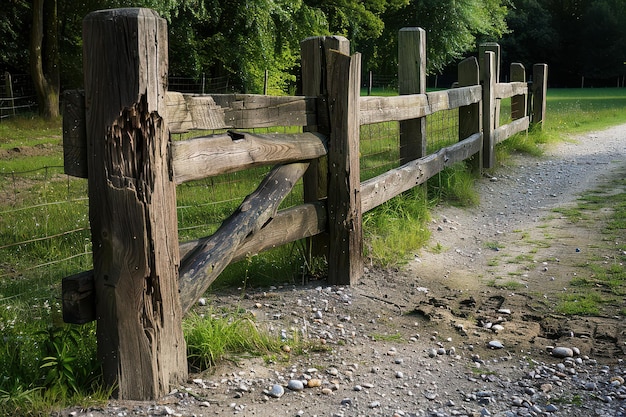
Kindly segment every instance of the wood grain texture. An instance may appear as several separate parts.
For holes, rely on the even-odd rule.
[[[408,163],[398,168],[386,172],[378,176],[363,182],[361,186],[362,210],[366,212],[378,206],[403,192],[423,183],[446,167],[466,159],[479,151],[482,144],[482,133],[476,133],[456,144],[441,149],[435,153]]]
[[[258,166],[272,165],[303,160],[311,160],[326,155],[326,140],[323,136],[313,133],[291,134],[253,134],[242,132],[230,132],[226,134],[195,138],[184,141],[174,142],[172,147],[174,178],[177,184],[230,172],[234,172]]]
[[[535,64],[533,67],[532,101],[533,105],[532,110],[532,121],[533,125],[538,125],[540,129],[543,129],[543,121],[545,120],[546,112],[546,96],[547,90],[548,68],[547,64]]]
[[[498,123],[498,104],[495,98],[496,74],[496,61],[494,52],[487,51],[482,55],[483,63],[480,70],[484,72],[483,89],[483,144],[483,158],[482,167],[489,169],[495,166],[495,155],[494,148],[495,144],[493,132]]]
[[[525,117],[512,121],[512,122],[502,126],[500,126],[494,130],[492,134],[494,143],[496,144],[501,142],[507,139],[517,133],[525,131],[529,128],[529,117]]]
[[[180,273],[180,298],[183,311],[187,311],[201,296],[210,285],[233,259],[240,245],[250,236],[255,234],[275,216],[279,205],[289,193],[308,167],[308,163],[293,163],[275,167],[266,177],[255,191],[245,198],[237,210],[226,220],[222,224],[214,234],[200,241],[191,251],[187,252],[181,262]]]
[[[360,188],[359,143],[359,106],[361,65],[359,53],[351,57],[332,50],[328,57],[328,98],[330,113],[331,129],[328,159],[329,169],[328,204],[329,234],[329,274],[328,281],[332,284],[356,284],[363,274],[362,243],[362,218]]]
[[[482,132],[482,109],[480,103],[474,103],[459,107],[459,138],[462,140],[474,134]],[[460,87],[474,86],[478,86],[480,82],[479,77],[479,67],[478,62],[475,57],[471,57],[462,61],[458,67],[458,82]],[[470,157],[468,163],[471,169],[475,173],[480,173],[482,166],[482,145],[477,154]]]
[[[90,219],[92,235],[96,299],[98,349],[106,385],[117,387],[117,396],[122,399],[142,400],[155,399],[167,394],[170,388],[185,381],[187,376],[186,350],[182,330],[182,316],[178,296],[178,267],[179,263],[175,184],[170,176],[169,155],[169,134],[162,116],[167,76],[167,23],[152,10],[132,8],[108,10],[90,13],[83,21],[83,45],[88,154]]]
[[[482,89],[480,85],[471,86],[422,94],[386,97],[370,96],[360,98],[360,110],[359,117],[361,125],[390,121],[396,121],[412,119],[426,116],[442,110],[452,109],[481,101]]]
[[[526,72],[524,66],[520,63],[511,63],[510,70],[511,81],[518,83],[520,82],[526,85],[526,88],[521,90],[519,94],[512,96],[511,101],[511,118],[514,120],[525,117],[528,113],[528,85],[526,82]]]
[[[399,94],[426,94],[426,31],[421,28],[412,28],[402,28],[398,34],[398,74]],[[400,164],[425,156],[427,152],[426,129],[426,117],[422,117],[414,119],[404,120],[399,122],[400,142]]]
[[[528,90],[528,86],[526,82],[511,82],[509,83],[497,83],[495,87],[494,96],[496,99],[500,99],[512,97],[518,95],[523,95],[527,94]]]

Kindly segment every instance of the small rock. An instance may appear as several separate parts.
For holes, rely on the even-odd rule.
[[[312,388],[316,387],[320,387],[322,385],[322,381],[320,379],[316,378],[313,378],[307,381],[307,387]]]
[[[548,404],[545,408],[545,411],[550,413],[557,412],[559,410],[556,406],[552,404]]]
[[[207,303],[206,298],[200,298],[198,301],[198,305],[202,306],[206,306]]]
[[[293,391],[300,391],[304,390],[304,383],[300,380],[290,380],[289,382],[288,380],[287,388]]]
[[[492,349],[500,349],[504,348],[504,346],[500,341],[496,340],[493,340],[488,343],[488,347]]]
[[[381,406],[381,403],[378,401],[374,401],[370,403],[369,402],[368,406],[370,409],[377,408]]]
[[[283,396],[284,394],[284,389],[281,385],[277,384],[274,384],[269,391],[265,391],[265,394],[273,398],[279,398]]]
[[[551,351],[552,356],[559,358],[564,358],[573,357],[574,354],[572,349],[565,347],[556,347]]]

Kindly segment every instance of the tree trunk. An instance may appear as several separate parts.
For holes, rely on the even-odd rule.
[[[30,62],[31,76],[33,80],[38,100],[40,115],[48,119],[59,117],[59,96],[60,82],[58,38],[57,0],[33,0],[33,20],[30,43]],[[44,50],[44,32],[46,33]],[[44,56],[46,65],[44,69]]]

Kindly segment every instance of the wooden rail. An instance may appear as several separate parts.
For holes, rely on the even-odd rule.
[[[167,65],[162,52],[167,50],[165,22],[148,9],[119,9],[90,14],[85,20],[86,91],[65,94],[64,147],[67,174],[88,178],[95,269],[63,279],[64,320],[80,324],[98,318],[98,341],[107,384],[117,386],[120,399],[155,399],[187,376],[180,319],[230,262],[296,240],[310,237],[313,251],[328,258],[330,284],[355,284],[363,273],[362,244],[362,214],[426,180],[452,164],[468,160],[475,169],[493,166],[495,144],[543,119],[545,107],[537,96],[545,93],[545,67],[535,67],[533,108],[541,113],[528,115],[528,93],[523,67],[512,65],[512,83],[497,83],[496,45],[489,45],[481,55],[481,71],[476,58],[468,58],[459,64],[459,88],[425,94],[425,31],[416,27],[401,30],[399,59],[401,95],[396,97],[359,97],[360,54],[348,56],[349,42],[343,37],[307,38],[302,44],[304,97],[275,97],[245,94],[191,95],[165,91],[160,81]],[[214,234],[192,242],[178,243],[174,186],[178,184],[261,165],[274,166],[268,175]],[[399,121],[402,165],[367,181],[360,182],[359,149],[360,125]],[[426,155],[425,117],[444,110],[459,109],[458,142]],[[277,208],[299,179],[303,178],[305,203],[279,212]],[[231,130],[275,126],[302,126],[303,134],[260,134]],[[511,96],[513,121],[505,126],[498,126],[498,101]],[[211,129],[217,133],[181,141],[172,141],[169,133]],[[108,65],[132,65],[125,71],[108,72]],[[122,79],[115,78],[117,74],[128,74]]]

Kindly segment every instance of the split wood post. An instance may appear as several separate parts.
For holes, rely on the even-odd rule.
[[[459,107],[459,140],[462,140],[472,135],[472,134],[481,132],[482,117],[481,110],[481,103],[476,103]],[[458,67],[458,79],[459,87],[465,87],[479,84],[479,66],[475,57],[469,57],[461,62]],[[473,172],[480,172],[481,168],[482,150],[477,154],[471,157],[468,162]]]
[[[398,37],[398,79],[400,95],[413,94],[426,94],[426,33],[424,29],[416,27],[401,28]],[[427,144],[426,131],[426,117],[408,120],[399,122],[400,136],[400,163],[404,164],[427,155],[426,148]]]
[[[495,52],[487,51],[481,57],[483,64],[481,67],[483,72],[483,154],[482,167],[488,169],[494,167],[495,163],[494,141],[494,137],[493,133],[496,126],[496,101],[495,97],[496,77],[496,69]]]
[[[326,36],[322,37],[310,37],[301,42],[301,59],[303,96],[317,97],[318,101],[317,112],[317,126],[306,126],[303,131],[312,132],[317,132],[329,137],[330,131],[328,107],[327,72],[327,57],[332,49],[346,55],[350,54],[350,45],[349,40],[341,36]],[[310,165],[303,178],[304,203],[316,202],[327,197],[328,183],[328,162],[327,157],[311,160]],[[328,260],[329,237],[327,232],[309,238],[309,248],[312,256],[324,256]]]
[[[494,52],[495,68],[495,83],[500,82],[501,66],[501,48],[499,44],[495,42],[488,42],[483,44],[479,45],[479,64],[481,68],[480,77],[482,83],[485,79],[486,74],[485,72],[486,70],[483,64],[483,57],[486,52]],[[495,112],[493,120],[494,124],[494,129],[498,127],[500,122],[500,99],[494,101]]]
[[[518,95],[511,97],[511,119],[515,120],[523,118],[527,115],[527,97],[524,95]],[[520,63],[511,63],[510,68],[510,82],[526,82],[526,74],[524,65]]]
[[[548,68],[547,64],[535,64],[533,67],[533,76],[532,93],[533,97],[532,122],[533,125],[543,129],[543,123],[545,119],[546,111],[546,102],[547,84]]]
[[[186,348],[182,330],[182,316],[178,293],[179,254],[175,188],[170,163],[170,134],[163,119],[168,68],[167,22],[150,9],[130,8],[98,11],[89,14],[83,21],[83,39],[90,218],[92,235],[96,301],[98,349],[106,384],[117,387],[117,395],[120,399],[141,400],[155,399],[169,392],[171,387],[184,381],[187,376]]]
[[[328,197],[327,201],[329,225],[329,284],[355,285],[363,274],[362,210],[360,188],[359,133],[360,127],[359,114],[361,59],[360,53],[350,56],[331,50],[328,56],[328,103],[331,126],[328,158],[329,172]]]

